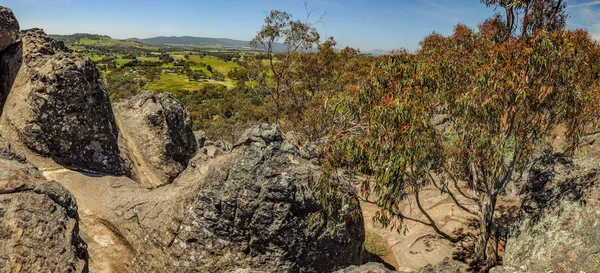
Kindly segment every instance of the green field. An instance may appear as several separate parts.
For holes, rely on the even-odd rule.
[[[209,65],[214,69],[225,75],[231,70],[240,66],[237,63],[233,62],[226,62],[213,56],[209,56],[203,57],[195,55],[191,55],[189,59],[191,61],[198,63],[202,62],[207,64],[208,65]]]
[[[199,89],[203,85],[207,83],[201,82],[190,82],[187,77],[188,76],[174,74],[162,73],[160,79],[160,80],[150,83],[146,86],[149,90],[162,91],[173,93],[179,90],[186,90],[191,91]]]
[[[158,62],[161,60],[157,57],[137,57],[138,60],[144,62],[144,61],[151,62]]]

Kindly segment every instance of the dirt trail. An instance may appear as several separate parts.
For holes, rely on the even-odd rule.
[[[149,189],[143,185],[126,177],[119,177],[81,172],[70,170],[59,165],[50,159],[41,157],[31,153],[27,153],[27,158],[36,165],[47,179],[56,181],[63,185],[74,197],[77,202],[80,219],[80,233],[83,239],[88,245],[90,273],[116,273],[128,271],[128,265],[136,252],[134,245],[137,238],[128,238],[123,230],[119,230],[120,223],[114,223],[110,221],[120,221],[124,213],[135,204],[150,202],[159,203],[163,200],[177,200],[182,198],[182,193],[193,193],[195,188],[202,183],[205,175],[216,165],[222,164],[223,159],[219,158],[207,161],[183,174],[181,178],[168,185],[155,189]]]
[[[102,216],[112,212],[107,211],[101,204],[108,202],[117,191],[135,191],[137,187],[141,193],[144,189],[137,182],[123,177],[101,176],[73,171],[62,167],[48,159],[28,155],[28,159],[38,166],[44,166],[39,169],[47,179],[60,182],[76,198],[80,220],[80,233],[83,239],[88,245],[90,273],[109,273],[126,272],[126,265],[133,256],[134,252],[129,243],[117,232],[109,221],[105,220]]]

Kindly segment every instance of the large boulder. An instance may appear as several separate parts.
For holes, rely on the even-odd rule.
[[[79,236],[77,204],[70,194],[59,183],[46,181],[36,168],[29,164],[23,156],[12,150],[9,143],[0,137],[0,272],[87,272],[87,256],[86,245]]]
[[[11,45],[17,41],[19,34],[19,25],[11,9],[4,7],[0,6],[0,52],[4,51],[7,47]]]
[[[364,240],[364,229],[358,200],[350,184],[345,189],[340,221],[322,216],[324,204],[320,202],[312,188],[319,175],[319,168],[302,158],[296,148],[284,139],[277,126],[261,125],[248,130],[230,153],[207,160],[201,153],[190,162],[190,166],[170,185],[156,189],[144,200],[134,200],[126,205],[116,205],[115,211],[121,218],[111,220],[130,240],[138,252],[131,265],[132,271],[141,272],[227,272],[242,268],[252,271],[281,272],[329,272],[361,262],[361,247]]]
[[[115,105],[115,113],[124,137],[130,152],[139,166],[138,177],[151,187],[156,187],[171,183],[187,166],[190,159],[196,154],[197,144],[192,128],[191,116],[185,106],[169,93],[162,93],[154,94],[149,91],[145,91],[124,102]]]
[[[2,73],[15,75],[0,120],[0,130],[12,141],[19,141],[38,154],[50,157],[63,165],[78,169],[118,175],[128,175],[129,171],[121,157],[118,145],[118,131],[107,92],[97,68],[90,60],[72,56],[61,43],[49,38],[40,28],[23,32],[20,43],[8,50],[11,54],[2,58]]]
[[[19,27],[18,23],[10,9],[0,6],[0,114],[2,111],[4,102],[12,86],[17,70],[11,68],[20,67],[20,63],[12,56],[16,55],[14,43],[16,43],[19,33]]]
[[[529,176],[529,180],[524,188],[525,196],[520,214],[520,220],[513,229],[508,239],[503,260],[505,265],[517,265],[516,269],[525,272],[600,272],[600,188],[598,171],[600,167],[600,156],[571,160],[560,155],[544,156],[537,160],[533,166]],[[510,272],[505,270],[496,272]]]

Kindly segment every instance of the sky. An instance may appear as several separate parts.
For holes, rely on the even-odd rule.
[[[22,29],[37,27],[42,28],[49,34],[61,34],[84,33],[102,34],[121,39],[132,38],[146,38],[158,36],[192,36],[251,40],[262,25],[267,12],[276,9],[291,13],[295,19],[305,20],[307,12],[303,0],[107,0],[0,0],[0,5],[11,8],[19,21]],[[461,22],[473,27],[494,13],[493,8],[487,8],[477,0],[421,0],[417,1],[399,0],[308,0],[308,6],[314,9],[310,21],[316,21],[324,15],[322,22],[316,25],[322,37],[334,36],[339,46],[350,46],[366,51],[378,49],[387,50],[403,48],[414,51],[423,37],[434,31],[446,35],[451,33],[454,25]],[[568,28],[586,28],[594,38],[600,40],[600,1],[586,0],[567,0],[569,15]]]

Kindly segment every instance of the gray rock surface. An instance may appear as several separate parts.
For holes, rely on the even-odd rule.
[[[20,67],[20,63],[14,63],[15,58],[11,57],[16,54],[15,50],[16,46],[14,45],[18,39],[19,31],[19,25],[11,10],[7,8],[0,6],[0,82],[0,114],[2,111],[4,102],[12,86],[17,70],[10,70],[14,67]]]
[[[5,102],[12,87],[20,67],[21,67],[21,63],[22,47],[20,43],[16,43],[8,47],[7,49],[0,53],[0,113],[1,115],[3,108]]]
[[[418,273],[464,273],[468,272],[467,270],[468,266],[465,264],[461,262],[447,258],[445,260],[440,263],[436,265],[429,265],[419,269]]]
[[[322,158],[324,151],[323,151],[326,144],[326,139],[323,138],[312,141],[309,141],[304,145],[300,148],[300,155],[304,158],[312,162],[313,164],[320,165],[320,159]]]
[[[46,181],[36,168],[29,164],[22,155],[16,153],[4,139],[0,138],[0,272],[87,272],[87,254],[86,245],[79,236],[77,204],[70,194],[59,183]]]
[[[383,264],[377,263],[371,263],[373,262],[358,266],[352,266],[333,272],[336,273],[402,273],[404,272],[394,271],[386,268]]]
[[[257,271],[276,272],[329,272],[360,262],[361,245],[364,239],[364,229],[357,198],[349,185],[345,210],[340,212],[344,222],[326,221],[321,214],[322,206],[312,191],[312,185],[319,176],[318,168],[299,156],[296,148],[285,140],[277,127],[268,125],[261,125],[250,129],[230,153],[197,164],[198,168],[190,167],[176,179],[174,183],[153,191],[162,199],[136,200],[111,210],[123,215],[111,221],[129,238],[137,252],[131,267],[134,272],[226,272],[241,268]],[[199,154],[191,163],[201,159]]]
[[[590,157],[583,159],[571,160],[560,155],[553,155],[540,158],[534,165],[529,175],[529,180],[525,186],[525,197],[520,214],[520,221],[513,229],[509,237],[503,259],[505,264],[523,266],[529,269],[525,272],[600,272],[600,188],[598,171],[600,167],[600,157]]]
[[[11,9],[4,7],[0,6],[0,52],[4,51],[7,47],[11,45],[17,41],[19,33],[19,25]]]
[[[224,155],[232,150],[232,144],[226,141],[218,140],[219,141],[205,140],[203,147],[199,149],[199,153],[205,155],[206,158],[213,158]]]
[[[9,140],[23,143],[30,149],[41,155],[50,157],[64,165],[79,169],[118,175],[128,175],[129,171],[121,158],[117,140],[118,132],[108,95],[96,66],[91,61],[75,57],[65,51],[64,45],[51,39],[41,29],[33,29],[25,32],[21,37],[22,43],[18,43],[12,55],[2,57],[3,68],[8,67],[4,64],[21,65],[16,67],[9,65],[7,71],[2,73],[16,74],[13,83],[5,86],[11,86],[0,121],[0,130]]]
[[[200,130],[196,131],[195,130],[194,135],[195,136],[197,143],[197,145],[199,149],[205,146],[205,142],[207,141],[206,133],[204,131]]]
[[[140,168],[138,176],[144,178],[152,187],[156,187],[171,183],[187,166],[190,159],[197,153],[197,143],[192,128],[192,123],[190,115],[185,106],[169,93],[162,93],[154,94],[150,91],[145,91],[124,102],[115,105],[115,111],[122,134],[128,144],[129,151],[134,157],[136,162]]]
[[[528,271],[526,267],[522,266],[500,266],[490,269],[490,273],[528,273],[531,271]]]

